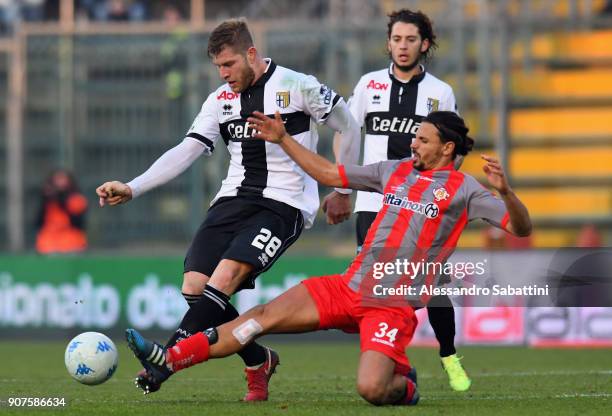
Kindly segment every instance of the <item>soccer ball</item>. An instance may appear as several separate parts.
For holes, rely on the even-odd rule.
[[[117,368],[118,362],[118,354],[117,349],[112,340],[103,334],[95,332],[85,332],[72,339],[67,346],[65,352],[65,364],[69,374],[76,380],[87,385],[97,385],[102,383],[111,378]]]

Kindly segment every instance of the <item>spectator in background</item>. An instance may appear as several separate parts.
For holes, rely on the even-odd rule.
[[[7,34],[11,33],[13,24],[16,19],[18,14],[18,10],[15,3],[9,0],[0,0],[0,34]]]
[[[45,13],[44,12],[45,0],[21,0],[20,5],[21,11],[21,15],[24,21],[34,22],[37,21],[43,21]]]
[[[143,21],[147,16],[147,3],[139,0],[80,0],[77,9],[84,10],[90,18],[96,21],[129,22],[127,21]]]
[[[184,85],[183,75],[186,71],[187,64],[185,54],[181,53],[181,49],[184,44],[189,38],[188,32],[183,28],[177,27],[183,20],[181,13],[177,7],[169,3],[163,10],[163,21],[171,29],[166,40],[162,43],[161,54],[166,72],[166,93],[169,99],[175,100],[181,97],[184,91]]]
[[[575,246],[582,248],[593,248],[602,247],[602,239],[601,235],[597,229],[594,224],[584,224],[581,228],[578,234]]]
[[[85,218],[88,205],[86,198],[80,193],[73,177],[68,171],[58,169],[51,174],[45,182],[42,192],[42,199],[36,224],[37,231],[36,244],[36,250],[42,254],[81,252],[87,248],[87,240],[85,230]]]

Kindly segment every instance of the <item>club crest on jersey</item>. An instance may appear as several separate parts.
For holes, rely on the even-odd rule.
[[[436,111],[438,111],[439,107],[439,100],[432,98],[428,98],[427,103],[428,112],[430,113]]]
[[[448,192],[447,192],[445,188],[441,187],[433,190],[433,194],[436,201],[437,202],[445,200],[450,196]]]
[[[288,91],[278,91],[280,92],[276,92],[276,102],[278,106],[278,107],[283,108],[283,109],[288,107],[290,103],[290,92]]]

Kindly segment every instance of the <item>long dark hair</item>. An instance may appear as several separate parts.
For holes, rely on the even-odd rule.
[[[475,141],[467,135],[469,129],[465,124],[464,120],[457,114],[451,111],[436,111],[431,113],[421,121],[433,124],[438,129],[440,138],[443,143],[451,141],[455,144],[453,155],[453,158],[458,155],[467,155],[472,149]]]

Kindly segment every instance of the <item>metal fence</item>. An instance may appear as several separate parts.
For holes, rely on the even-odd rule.
[[[25,93],[21,113],[22,172],[17,179],[23,196],[22,219],[8,207],[14,196],[7,166],[11,156],[7,150],[10,134],[8,102],[11,61],[8,47],[0,50],[0,131],[9,133],[0,142],[0,236],[0,250],[21,250],[32,246],[34,235],[33,223],[44,178],[53,168],[60,166],[73,170],[92,207],[97,204],[93,189],[104,180],[117,179],[127,181],[142,172],[165,150],[181,140],[207,94],[220,84],[216,71],[205,55],[208,32],[215,25],[207,23],[203,29],[191,30],[187,26],[171,29],[162,25],[73,27],[68,33],[55,26],[24,25],[15,35],[23,47]],[[509,144],[506,125],[508,98],[503,92],[509,81],[510,53],[511,45],[528,41],[541,30],[541,22],[504,14],[505,2],[456,2],[452,4],[474,3],[484,9],[472,16],[464,15],[458,7],[452,14],[435,16],[440,48],[428,68],[440,78],[452,78],[461,113],[475,126],[479,147],[496,145],[501,152]],[[371,21],[298,20],[287,22],[269,20],[251,21],[257,46],[281,65],[314,75],[347,97],[361,74],[387,66],[388,60],[385,51],[386,21],[381,17]],[[92,248],[106,248],[155,241],[168,242],[187,241],[200,222],[226,171],[228,153],[220,148],[212,158],[196,162],[190,170],[172,182],[120,208],[90,211],[87,225]],[[320,145],[323,154],[331,155],[331,132],[322,127]],[[570,18],[546,21],[549,27],[566,29]],[[502,93],[496,92],[492,80],[493,71],[501,74]],[[345,236],[352,232],[348,225],[335,228],[332,232]],[[526,67],[532,63],[527,52],[517,64]],[[478,89],[468,91],[469,77],[476,77]],[[494,112],[499,119],[497,130],[493,130],[490,120]],[[586,24],[581,16],[571,24],[592,25],[591,15]],[[17,231],[25,237],[22,242],[14,236]]]

